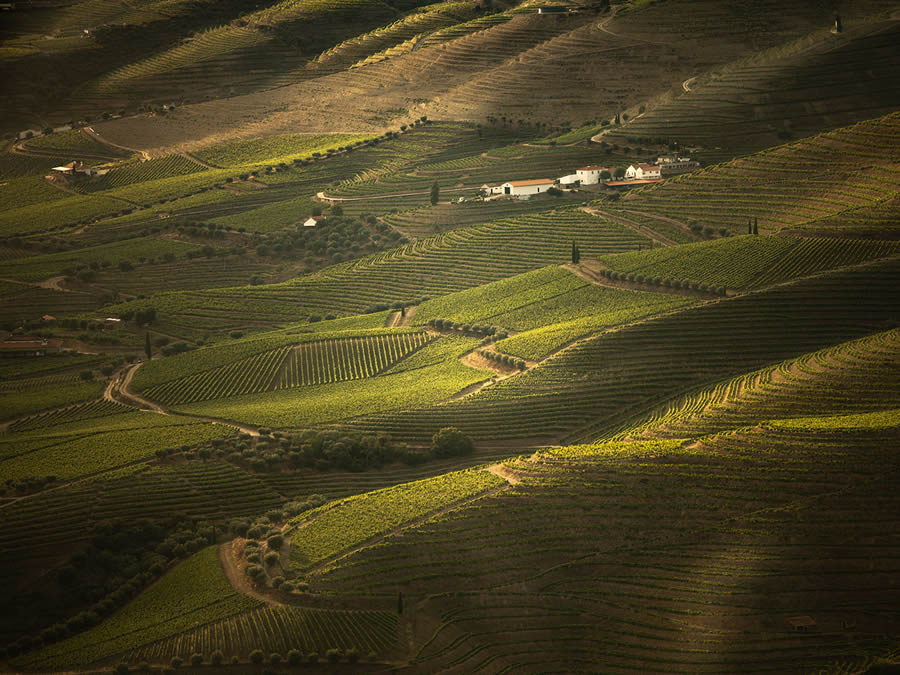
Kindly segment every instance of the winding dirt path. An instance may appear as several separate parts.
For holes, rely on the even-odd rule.
[[[585,206],[580,209],[590,214],[602,217],[614,222],[621,224],[665,246],[676,246],[680,244],[648,227],[621,215],[612,213],[598,208]]]
[[[202,420],[215,424],[219,424],[232,427],[243,433],[253,436],[259,436],[258,429],[231,420],[177,411],[172,413],[162,406],[129,390],[134,374],[144,362],[139,362],[128,367],[114,376],[104,392],[104,398],[140,409],[164,415],[169,415],[173,414]]]
[[[140,154],[142,161],[147,161],[151,159],[151,157],[146,151],[117,144],[106,139],[101,136],[91,127],[84,127],[78,131],[83,135],[101,144],[131,153]]]

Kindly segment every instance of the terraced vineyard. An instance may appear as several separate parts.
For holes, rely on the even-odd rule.
[[[399,360],[423,346],[428,341],[425,333],[417,332],[358,338],[342,338],[306,343],[295,347],[287,346],[271,351],[263,352],[225,366],[167,382],[145,390],[146,396],[168,405],[175,405],[309,385],[318,385],[370,377],[383,371]]]
[[[746,233],[748,218],[758,219],[760,230],[815,227],[818,222],[842,222],[842,213],[851,216],[858,209],[875,209],[895,199],[900,188],[900,179],[895,169],[899,159],[900,114],[892,113],[881,118],[815,136],[690,174],[677,177],[630,194],[624,204],[627,208],[661,214],[686,223],[693,222],[717,228],[725,225],[734,233]]]
[[[223,326],[250,319],[281,321],[312,313],[358,313],[377,303],[409,302],[424,295],[435,296],[471,287],[568,259],[572,241],[576,240],[586,258],[648,246],[650,241],[632,231],[579,211],[563,210],[499,221],[495,223],[458,230],[426,239],[356,261],[333,266],[316,275],[258,288],[248,287],[185,293],[168,293],[155,296],[151,304],[176,321],[210,319]],[[150,303],[138,301],[128,306],[134,308]],[[124,311],[127,307],[113,307],[109,311]]]
[[[898,266],[896,260],[869,264],[683,310],[579,342],[532,371],[497,384],[464,400],[432,408],[353,421],[353,429],[387,432],[394,436],[423,442],[431,430],[454,424],[485,443],[507,441],[512,438],[527,439],[532,443],[591,440],[622,427],[629,417],[680,392],[719,381],[730,376],[875,330],[897,311],[894,281]]]
[[[374,654],[379,655],[394,650],[397,639],[397,617],[393,613],[376,611],[346,611],[292,607],[264,606],[133,651],[127,659],[131,662],[159,662],[167,660],[174,654],[210,654],[218,649],[230,658],[234,655],[246,661],[253,650],[263,648],[266,654],[276,653],[286,656],[291,649],[298,649],[304,656],[314,652],[323,658],[329,649],[355,650],[362,655]]]

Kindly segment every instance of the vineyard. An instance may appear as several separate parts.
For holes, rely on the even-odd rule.
[[[356,650],[361,655],[378,654],[394,650],[397,639],[397,618],[393,613],[374,611],[346,611],[291,607],[265,606],[241,613],[229,618],[132,651],[127,659],[131,663],[168,661],[172,655],[201,653],[207,656],[218,649],[230,659],[233,655],[246,662],[253,650],[262,648],[265,654],[277,653],[286,656],[289,651],[296,649],[304,655],[315,653],[324,658],[329,649]]]
[[[199,624],[230,616],[260,604],[232,590],[219,565],[216,548],[210,546],[177,567],[149,590],[103,625],[28,656],[23,665],[40,669],[58,669],[99,660],[120,653],[131,645],[147,643],[178,634]]]
[[[0,669],[18,672],[220,672],[264,674],[295,671],[428,673],[862,673],[900,664],[898,497],[900,418],[900,104],[897,1],[703,0],[500,5],[481,0],[70,0],[14,4],[2,13],[0,199]],[[673,154],[698,160],[697,168],[638,186],[569,183],[578,167],[626,167]],[[524,199],[482,197],[482,186],[536,178],[559,179],[558,188]],[[96,174],[53,170],[78,160]]]
[[[876,208],[895,198],[900,186],[900,179],[894,169],[898,159],[897,151],[900,132],[900,115],[894,113],[883,117],[797,141],[666,181],[631,193],[622,204],[629,209],[663,215],[680,221],[718,228],[725,226],[733,233],[747,233],[748,218],[758,221],[761,231],[791,228],[815,228],[817,222],[842,221],[842,214],[853,215],[855,210]]]
[[[399,360],[426,344],[427,336],[423,333],[392,333],[387,335],[359,338],[341,338],[283,347],[234,362],[229,365],[171,381],[144,391],[148,397],[168,405],[176,405],[267,391],[274,391],[309,385],[318,385],[370,377],[380,373]]]
[[[291,564],[300,569],[306,569],[328,560],[352,548],[363,545],[374,537],[381,536],[414,520],[422,518],[457,502],[465,501],[506,483],[503,479],[484,471],[469,471],[456,474],[446,474],[436,478],[394,487],[350,498],[304,515],[291,531]]]

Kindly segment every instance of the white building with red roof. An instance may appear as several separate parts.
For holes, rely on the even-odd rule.
[[[640,180],[661,179],[661,171],[659,166],[640,163],[631,165],[626,169],[625,178],[631,180]]]
[[[544,193],[550,188],[554,186],[555,181],[550,179],[532,179],[526,180],[509,181],[501,184],[502,194],[522,198]]]

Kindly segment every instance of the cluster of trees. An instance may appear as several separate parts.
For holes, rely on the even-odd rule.
[[[275,666],[286,663],[291,666],[299,666],[304,664],[315,665],[321,660],[318,652],[312,651],[305,653],[297,649],[290,649],[285,656],[277,652],[267,654],[261,649],[253,649],[249,655],[249,662],[254,665],[262,665],[267,663]],[[355,648],[342,649],[333,648],[326,651],[325,657],[329,663],[336,664],[343,660],[351,664],[358,663],[360,656],[359,651]],[[213,666],[223,666],[227,662],[222,650],[215,650],[210,654],[208,663]],[[191,667],[198,668],[204,665],[207,660],[200,652],[191,654],[189,661]],[[183,659],[177,655],[170,658],[168,670],[174,670],[180,668],[184,663]],[[129,663],[122,661],[115,668],[115,673],[124,674],[130,672]],[[138,664],[138,672],[150,672],[150,664]],[[233,655],[228,662],[235,666],[242,661],[238,655]],[[369,662],[375,662],[378,656],[373,652],[369,652]]]
[[[479,354],[485,358],[507,366],[517,368],[523,371],[526,367],[526,362],[522,359],[490,350],[479,350]]]
[[[23,626],[25,633],[33,629],[32,623],[39,623],[41,627],[31,634],[23,636],[0,651],[0,658],[13,657],[26,651],[56,642],[94,626],[133,598],[150,583],[163,574],[173,561],[183,558],[216,541],[226,528],[209,523],[189,521],[177,515],[165,521],[119,519],[97,522],[84,545],[72,553],[64,563],[46,580],[44,592],[33,593],[29,596],[30,614],[35,620]]]
[[[726,288],[723,286],[716,286],[694,281],[680,280],[676,280],[654,276],[645,275],[640,273],[628,272],[620,272],[607,269],[598,271],[600,275],[608,279],[632,282],[667,288],[699,291],[722,296],[726,295]]]
[[[244,434],[232,438],[215,440],[197,445],[158,451],[157,456],[161,458],[180,452],[185,459],[205,461],[215,456],[261,472],[308,468],[324,471],[335,469],[357,472],[380,468],[395,461],[415,465],[446,455],[446,439],[432,446],[429,450],[410,448],[404,443],[397,443],[385,434],[358,434],[332,430],[309,430],[288,434],[261,428],[259,437],[254,437]]]
[[[491,341],[503,339],[509,336],[507,331],[499,327],[476,324],[463,323],[455,322],[449,319],[435,318],[428,321],[428,325],[440,330],[452,330],[460,332],[466,335],[473,335],[491,338]]]

